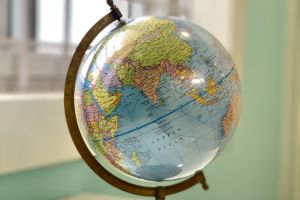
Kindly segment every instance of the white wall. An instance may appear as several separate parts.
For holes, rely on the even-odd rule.
[[[45,94],[43,95],[28,95],[24,96],[20,95],[1,95],[0,98],[0,154],[0,174],[49,165],[74,159],[80,157],[73,144],[67,128],[64,115],[63,100],[62,95],[58,94]]]
[[[34,51],[27,54],[28,58],[28,65],[26,65],[26,77],[25,77],[28,82],[28,91],[63,91],[65,77],[70,58],[69,56],[67,57],[61,56],[59,53],[53,54],[48,53],[46,54],[39,53]],[[21,60],[21,56],[14,49],[8,50],[0,50],[0,92],[11,92],[18,91],[18,81],[20,80],[19,73],[19,68]],[[59,47],[56,48],[60,51]]]
[[[193,21],[201,26],[213,34],[225,47],[229,51],[233,51],[233,38],[234,24],[235,0],[209,0],[211,1],[203,0],[194,0],[194,6]]]

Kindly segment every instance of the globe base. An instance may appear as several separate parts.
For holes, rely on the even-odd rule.
[[[181,182],[180,183],[165,187],[157,187],[156,190],[156,195],[155,193],[156,200],[165,200],[166,196],[172,194],[180,192],[189,188],[197,184],[201,184],[201,185],[204,190],[208,190],[209,188],[208,184],[207,184],[205,176],[203,171],[198,171],[200,172],[196,172],[194,176],[190,178],[185,181]]]

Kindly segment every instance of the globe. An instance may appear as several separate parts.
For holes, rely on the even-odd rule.
[[[240,97],[240,84],[237,72],[230,56],[225,49],[209,32],[197,25],[184,19],[173,17],[159,17],[149,16],[126,21],[116,24],[108,33],[98,38],[95,44],[88,50],[77,75],[75,93],[75,104],[76,118],[82,135],[91,151],[97,158],[100,164],[105,163],[118,172],[122,173],[134,178],[156,182],[175,180],[188,177],[201,170],[219,154],[232,136],[239,119]]]

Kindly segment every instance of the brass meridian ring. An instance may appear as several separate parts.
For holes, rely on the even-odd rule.
[[[100,164],[88,149],[80,132],[77,122],[75,111],[74,96],[77,74],[84,56],[90,45],[97,35],[110,24],[115,21],[120,19],[120,13],[116,13],[116,9],[112,9],[110,13],[105,16],[101,19],[88,31],[79,44],[72,58],[67,74],[66,80],[65,82],[64,99],[65,114],[68,127],[70,133],[73,141],[78,151],[83,159],[87,164],[97,175],[108,183],[126,192],[138,195],[145,196],[153,196],[157,199],[164,199],[168,195],[183,191],[189,188],[198,183],[202,184],[203,189],[207,190],[208,186],[206,183],[205,177],[202,171],[197,172],[194,176],[179,183],[173,185],[162,187],[146,187],[133,184],[125,181],[117,177],[111,173]]]

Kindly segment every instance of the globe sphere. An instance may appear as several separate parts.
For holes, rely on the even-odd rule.
[[[100,163],[107,163],[118,171],[139,179],[158,182],[188,177],[201,170],[219,154],[233,134],[239,119],[240,95],[240,84],[237,72],[230,56],[221,44],[209,33],[201,27],[186,20],[174,17],[157,17],[151,16],[131,20],[120,23],[98,41],[87,54],[78,73],[75,91],[75,102],[76,116],[82,136],[86,140],[86,144],[96,156]]]

